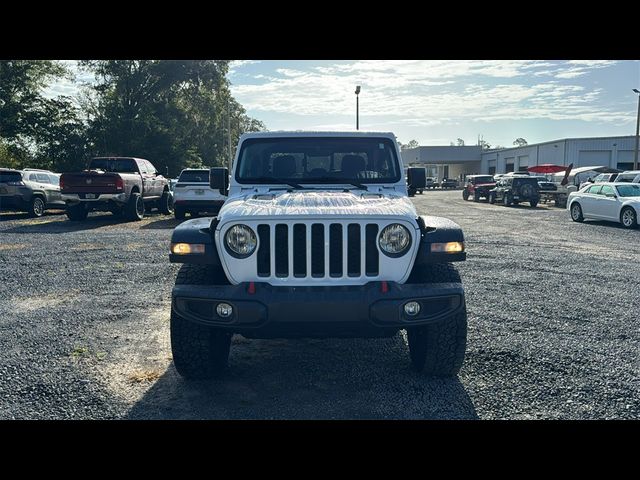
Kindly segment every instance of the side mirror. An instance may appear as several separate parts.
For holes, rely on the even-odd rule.
[[[210,169],[209,184],[211,189],[218,189],[222,195],[227,195],[229,186],[229,173],[228,168],[224,167],[216,167]]]

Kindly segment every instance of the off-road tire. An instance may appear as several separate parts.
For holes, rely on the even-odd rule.
[[[492,193],[489,194],[488,201],[491,204],[495,204],[496,202],[496,194],[492,192]]]
[[[172,215],[174,210],[171,195],[168,191],[164,191],[159,201],[159,209],[161,213],[165,215]]]
[[[512,205],[513,201],[511,197],[508,193],[505,193],[503,197],[503,202],[504,206],[510,207]]]
[[[35,218],[43,216],[46,209],[46,202],[42,197],[38,195],[33,195],[29,203],[28,212],[28,217]]]
[[[70,221],[84,221],[87,217],[88,213],[88,209],[86,207],[83,203],[79,203],[74,205],[68,205],[66,209],[66,214]]]
[[[473,201],[475,202],[479,202],[480,200],[480,195],[477,190],[475,190],[473,196]]]
[[[133,192],[130,196],[129,200],[126,205],[125,210],[125,214],[127,219],[133,221],[139,221],[144,218],[145,208],[144,202],[141,194],[137,192]]]
[[[187,380],[204,380],[217,377],[227,368],[231,342],[232,334],[216,328],[189,321],[178,314],[172,309],[170,321],[170,331],[171,343],[174,365],[179,374]],[[215,271],[213,267],[206,265],[184,264],[179,271],[176,280],[176,285],[211,285],[216,283],[215,277],[224,273]]]
[[[468,201],[470,196],[468,190],[464,189],[463,192],[462,197],[463,195],[463,200]]]
[[[635,211],[632,207],[627,206],[622,209],[620,215],[620,221],[624,228],[632,229],[637,228],[638,224],[638,220],[637,215]]]
[[[571,206],[570,211],[570,215],[573,221],[578,222],[583,222],[584,220],[583,212],[582,211],[581,206],[578,202],[574,202]]]
[[[537,207],[539,201],[537,200],[532,200],[529,202],[531,207],[533,208]]]
[[[464,305],[463,310],[433,324],[417,327],[407,328],[407,334],[411,363],[416,370],[430,376],[454,376],[458,374],[464,361],[466,347],[467,327],[466,305]],[[459,283],[461,280],[458,272],[452,264],[434,264],[423,268],[417,272],[413,272],[409,280],[415,283],[435,283],[448,282]]]

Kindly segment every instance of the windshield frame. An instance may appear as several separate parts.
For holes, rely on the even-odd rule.
[[[360,185],[373,184],[382,185],[397,184],[403,180],[403,172],[396,144],[393,140],[385,136],[368,136],[364,137],[354,136],[311,136],[256,137],[243,140],[237,155],[233,170],[233,180],[239,185],[279,185],[294,182],[301,185],[316,185],[337,186],[362,184]],[[312,178],[314,177],[304,178],[297,177],[283,178],[281,183],[276,183],[261,179],[261,177],[242,178],[240,174],[241,162],[246,149],[252,145],[262,143],[271,143],[291,141],[295,142],[302,140],[317,142],[321,147],[323,142],[352,142],[363,141],[384,143],[391,155],[391,161],[395,164],[396,177],[372,178],[350,178],[338,177],[334,178],[326,177]]]

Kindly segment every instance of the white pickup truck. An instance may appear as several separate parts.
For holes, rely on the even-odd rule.
[[[227,168],[213,168],[210,172],[210,186],[229,196],[216,217],[188,220],[177,227],[172,235],[170,261],[183,263],[172,292],[171,337],[174,364],[178,372],[187,379],[211,378],[226,369],[232,334],[240,334],[247,338],[336,337],[388,337],[406,329],[411,360],[416,370],[438,376],[457,375],[465,355],[467,324],[465,297],[461,279],[452,262],[466,260],[463,234],[459,226],[446,218],[419,215],[407,195],[400,152],[393,133],[335,132],[269,132],[244,134],[239,141],[231,178]]]

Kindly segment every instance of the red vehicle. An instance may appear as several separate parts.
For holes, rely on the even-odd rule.
[[[466,202],[471,196],[476,202],[483,198],[487,201],[489,200],[489,191],[495,187],[496,183],[492,175],[471,175],[467,176],[463,192],[463,198]]]

